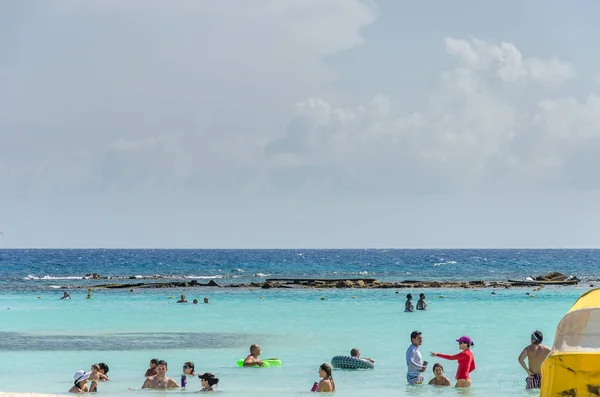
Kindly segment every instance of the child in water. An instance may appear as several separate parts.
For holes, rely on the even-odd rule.
[[[443,370],[443,366],[438,363],[434,363],[433,368],[434,378],[431,379],[428,384],[430,385],[441,386],[450,386],[450,382],[448,378],[444,375]]]

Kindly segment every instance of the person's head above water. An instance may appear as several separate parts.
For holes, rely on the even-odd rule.
[[[351,350],[350,355],[353,357],[360,357],[360,350],[358,348],[354,348],[352,349]]]
[[[543,341],[543,335],[541,331],[537,330],[535,330],[531,335],[531,342],[534,344],[541,344]]]
[[[422,299],[425,299],[426,297],[424,293],[420,293],[419,297]]]
[[[215,377],[215,375],[209,372],[197,376],[202,380],[207,382],[209,386],[213,386],[219,383],[219,379]]]
[[[409,300],[413,299],[412,298],[412,294],[410,293],[406,295],[406,298]]]
[[[423,332],[417,331],[413,331],[410,336],[411,340],[411,343],[416,346],[420,346],[421,345],[423,340],[422,333]]]
[[[260,347],[258,344],[254,344],[250,346],[250,354],[253,355],[260,355],[261,351]]]

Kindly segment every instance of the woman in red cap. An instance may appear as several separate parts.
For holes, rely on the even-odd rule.
[[[476,368],[475,365],[474,357],[470,349],[474,345],[472,339],[467,336],[462,336],[456,340],[459,345],[460,353],[453,355],[449,355],[431,352],[431,356],[438,357],[449,360],[458,360],[458,368],[456,374],[456,378],[457,382],[455,387],[467,388],[471,386],[470,373]]]

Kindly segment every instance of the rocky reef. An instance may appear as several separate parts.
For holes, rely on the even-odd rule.
[[[243,284],[219,284],[212,279],[207,283],[201,283],[196,280],[184,281],[149,282],[97,284],[91,287],[96,289],[103,288],[109,289],[128,288],[156,288],[199,287],[242,288],[260,288],[264,289],[279,288],[317,288],[324,289],[337,288],[382,289],[388,288],[395,289],[468,288],[508,288],[522,286],[569,285],[576,285],[581,280],[556,272],[552,272],[535,278],[531,277],[523,280],[493,281],[476,280],[466,281],[441,281],[405,280],[396,282],[382,281],[372,278],[342,279],[300,278],[273,278],[267,279],[263,282],[254,282]],[[97,274],[93,279],[108,279]]]

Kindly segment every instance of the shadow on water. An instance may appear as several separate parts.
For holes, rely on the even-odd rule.
[[[119,333],[83,336],[79,335],[38,335],[29,333],[9,332],[0,332],[0,351],[87,351],[91,350],[100,351],[128,351],[156,349],[158,334],[154,333]],[[160,343],[172,349],[183,348],[206,349],[227,348],[247,346],[255,336],[247,334],[195,332],[160,332]]]

